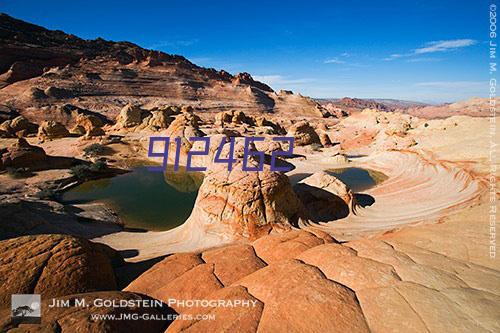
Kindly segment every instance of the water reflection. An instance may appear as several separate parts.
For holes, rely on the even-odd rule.
[[[88,181],[62,194],[62,200],[67,203],[78,203],[105,202],[116,211],[127,227],[151,230],[168,230],[183,223],[191,213],[197,195],[197,191],[203,180],[203,174],[188,172],[181,168],[176,173],[169,169],[166,173],[148,171],[147,167],[137,167],[128,173],[111,178]]]
[[[203,181],[203,174],[199,172],[187,172],[185,167],[179,167],[179,171],[173,171],[173,166],[169,165],[164,173],[164,179],[166,183],[176,189],[177,191],[186,193],[199,191],[198,190]]]

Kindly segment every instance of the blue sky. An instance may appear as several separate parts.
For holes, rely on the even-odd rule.
[[[246,71],[277,89],[288,89],[313,97],[368,97],[391,98],[432,102],[449,102],[476,96],[486,97],[488,90],[488,0],[452,1],[445,0],[411,1],[233,1],[159,1],[137,2],[115,1],[1,1],[0,12],[52,29],[59,29],[86,39],[103,38],[111,40],[127,40],[145,47],[182,55],[201,66],[224,69],[232,73]]]

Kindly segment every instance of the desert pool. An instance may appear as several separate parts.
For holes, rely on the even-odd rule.
[[[203,178],[203,174],[182,171],[165,173],[149,171],[147,167],[136,167],[129,173],[110,178],[88,181],[65,192],[62,196],[63,203],[81,203],[102,202],[106,203],[115,210],[128,228],[137,228],[149,230],[168,230],[180,225],[188,218],[194,205],[198,190]]]

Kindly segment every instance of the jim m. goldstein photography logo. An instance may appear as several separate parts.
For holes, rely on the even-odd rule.
[[[41,324],[41,296],[38,294],[13,294],[11,297],[11,314],[14,322],[18,323],[22,323]]]

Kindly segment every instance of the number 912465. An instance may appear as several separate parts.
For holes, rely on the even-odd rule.
[[[169,152],[170,148],[175,148],[173,162],[173,171],[179,171],[182,142],[182,138],[178,137],[174,138],[168,137],[154,137],[150,137],[148,152],[148,157],[156,157],[162,159],[162,167],[150,167],[150,171],[162,171],[166,170],[168,162]],[[254,172],[263,170],[265,157],[264,152],[253,150],[251,148],[251,143],[266,140],[262,137],[244,137],[244,150],[241,169],[244,171]],[[272,140],[278,142],[288,143],[288,148],[286,151],[280,150],[271,152],[270,165],[270,170],[284,172],[292,170],[290,164],[284,165],[279,162],[279,157],[293,156],[294,141],[294,137],[273,137]],[[227,165],[229,171],[231,171],[238,160],[234,157],[235,143],[235,138],[231,137],[228,142],[222,140],[214,156],[213,163],[222,163]],[[205,156],[209,154],[210,146],[210,137],[189,137],[190,143],[201,142],[205,144],[203,150],[187,151],[187,159],[185,167],[186,171],[195,171],[202,172],[207,170],[207,166],[192,166],[192,160],[194,156]],[[154,148],[156,142],[160,142],[164,144],[164,149],[160,152],[155,152]],[[258,166],[249,165],[248,161],[250,157],[255,157],[258,162]],[[223,149],[227,144],[229,148],[228,153],[223,156]]]

